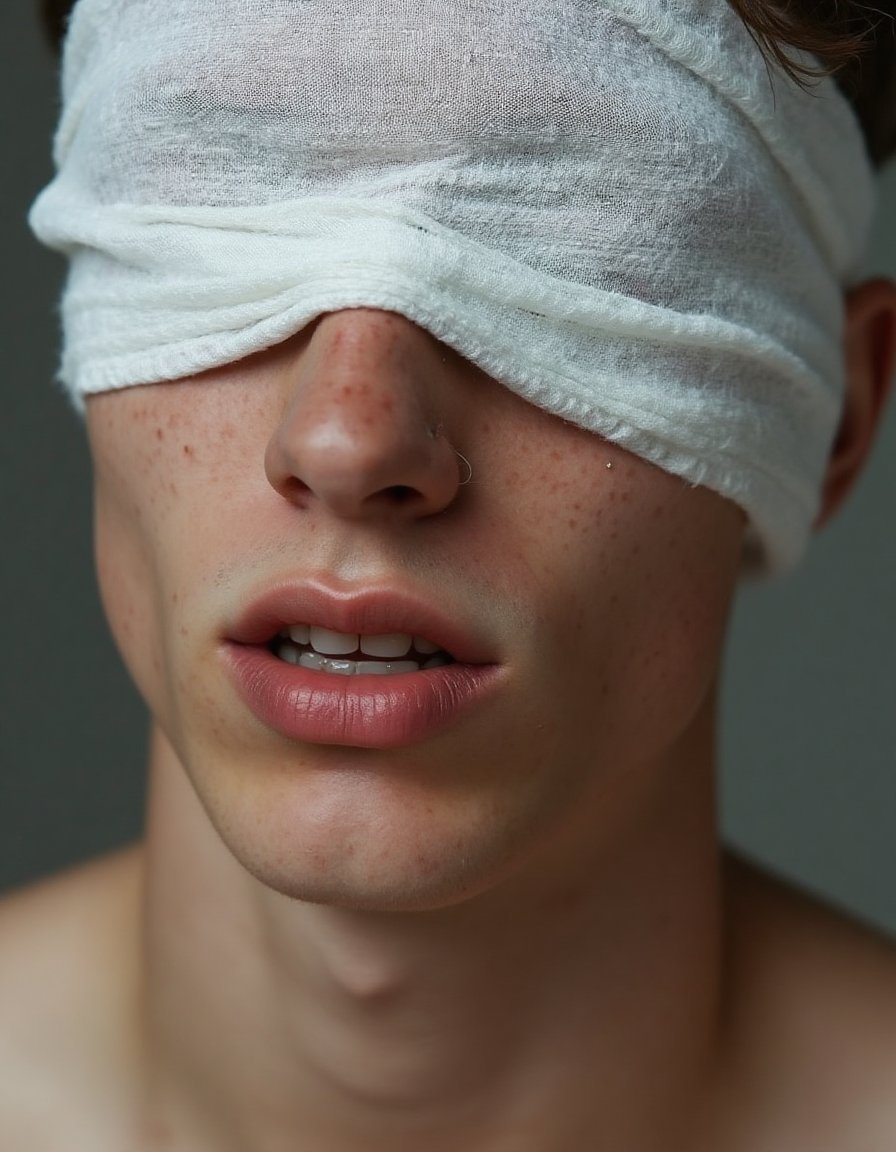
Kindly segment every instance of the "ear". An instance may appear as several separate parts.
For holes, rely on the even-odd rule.
[[[816,527],[825,523],[840,505],[857,479],[872,446],[896,369],[896,282],[879,277],[848,291],[845,303],[844,355],[846,382],[843,412],[823,483],[821,509],[816,521]]]

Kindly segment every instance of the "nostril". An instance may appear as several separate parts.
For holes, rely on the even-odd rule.
[[[412,501],[415,497],[419,496],[417,489],[406,485],[394,485],[385,490],[392,502],[398,505],[404,505]]]
[[[308,389],[297,389],[293,404],[283,415],[266,447],[265,472],[268,482],[279,495],[303,511],[319,503],[343,518],[392,517],[418,518],[440,513],[454,500],[461,480],[456,456],[445,435],[431,436],[424,421],[417,418],[416,405],[411,412],[399,413],[400,419],[363,426],[341,410],[309,408]]]
[[[301,510],[307,509],[311,490],[309,486],[299,478],[294,476],[288,476],[283,478],[280,490],[282,495]]]

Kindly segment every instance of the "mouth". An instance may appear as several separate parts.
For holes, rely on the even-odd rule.
[[[506,679],[506,667],[495,659],[497,646],[486,635],[460,622],[463,614],[401,590],[380,586],[358,591],[310,581],[273,587],[228,626],[220,652],[234,687],[248,709],[267,728],[292,741],[382,749],[406,746],[431,738],[475,710],[487,707]]]
[[[267,645],[269,651],[282,662],[314,671],[339,676],[372,675],[391,676],[430,670],[447,666],[457,662],[451,654],[425,637],[406,633],[366,634],[340,632],[309,623],[299,623],[280,630]]]

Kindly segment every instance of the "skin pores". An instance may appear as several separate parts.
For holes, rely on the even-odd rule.
[[[707,719],[741,547],[743,515],[734,505],[526,403],[399,314],[355,308],[324,315],[294,338],[256,357],[183,381],[134,387],[89,398],[86,413],[95,464],[98,568],[105,607],[124,660],[226,846],[259,880],[289,895],[361,908],[428,908],[453,903],[527,871],[579,867],[619,822],[616,797],[637,795],[636,807],[664,795],[695,756],[710,756]],[[251,603],[274,588],[310,582],[335,595],[411,595],[454,620],[493,668],[494,683],[485,697],[430,736],[387,750],[290,740],[257,718],[236,690],[224,655],[235,622]]]

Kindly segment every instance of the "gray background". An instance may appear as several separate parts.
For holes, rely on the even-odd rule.
[[[108,637],[92,584],[89,465],[79,423],[51,382],[57,351],[55,308],[62,263],[34,244],[23,222],[28,203],[49,175],[49,141],[56,104],[54,65],[39,36],[29,0],[5,0],[0,7],[0,115],[2,119],[2,343],[0,443],[0,590],[6,640],[0,668],[0,888],[10,887],[130,839],[140,832],[146,720]],[[722,808],[727,837],[751,855],[896,934],[896,638],[894,516],[896,476],[896,407],[881,434],[876,457],[848,508],[816,542],[805,566],[786,581],[745,592],[735,616],[724,698]],[[896,275],[896,170],[890,168],[883,188],[888,226],[881,219],[872,248],[872,268]]]

